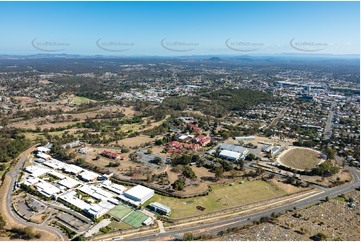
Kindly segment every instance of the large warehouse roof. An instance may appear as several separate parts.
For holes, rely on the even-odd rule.
[[[240,158],[241,157],[241,153],[236,152],[227,150],[222,150],[219,155],[223,157],[236,160]]]
[[[149,194],[155,192],[151,189],[141,185],[138,185],[134,187],[125,192],[125,194],[139,199],[139,200],[143,200],[141,199]]]

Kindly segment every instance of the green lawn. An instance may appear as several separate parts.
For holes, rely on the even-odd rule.
[[[235,184],[234,186],[224,185],[216,185],[212,186],[212,192],[210,192],[208,196],[197,197],[184,199],[181,199],[163,196],[157,194],[149,200],[145,205],[156,201],[170,207],[172,209],[171,218],[180,218],[213,212],[237,206],[244,204],[248,204],[286,195],[286,192],[273,186],[266,182],[262,181],[253,181],[242,184]],[[197,210],[196,206],[202,206],[206,208],[204,211]]]
[[[141,212],[137,211],[133,211],[133,212],[121,220],[124,222],[130,225],[135,228],[137,228],[141,226],[143,221],[145,221],[148,217],[148,216]]]
[[[71,102],[72,102],[72,103],[77,105],[81,104],[88,103],[92,100],[84,97],[75,96],[75,98],[74,96]]]
[[[123,222],[120,222],[112,221],[108,226],[112,228],[112,230],[123,230],[132,228],[131,226]]]
[[[108,214],[117,219],[120,220],[126,215],[130,213],[133,210],[129,207],[121,204],[117,206],[108,212]]]

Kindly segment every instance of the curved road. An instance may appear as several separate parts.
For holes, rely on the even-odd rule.
[[[326,197],[334,197],[341,194],[357,188],[360,186],[360,173],[355,168],[351,167],[347,167],[351,173],[354,178],[352,182],[348,184],[330,189],[325,189],[323,193],[311,196],[307,198],[303,199],[278,207],[273,208],[263,211],[258,212],[251,214],[238,217],[224,220],[219,222],[213,222],[204,224],[196,225],[192,227],[171,230],[169,229],[164,233],[154,233],[150,235],[138,236],[131,238],[126,238],[126,240],[139,240],[143,241],[148,240],[165,240],[182,239],[183,233],[193,233],[194,235],[198,235],[204,233],[210,233],[214,234],[224,230],[228,228],[245,225],[250,223],[253,221],[258,221],[262,217],[269,216],[273,213],[282,213],[288,210],[293,210],[294,208],[301,209],[315,204],[319,202]]]
[[[61,234],[56,228],[49,226],[36,224],[36,223],[29,222],[19,217],[13,210],[11,206],[12,204],[12,192],[14,188],[16,180],[16,177],[26,161],[27,157],[28,156],[22,156],[17,163],[13,170],[12,170],[6,174],[10,179],[10,184],[6,194],[5,193],[6,199],[6,208],[7,212],[16,222],[25,226],[28,226],[36,228],[42,230],[46,231],[52,234],[55,234],[58,240],[63,241],[66,239]]]

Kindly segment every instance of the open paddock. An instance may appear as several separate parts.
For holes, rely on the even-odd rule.
[[[243,183],[244,184],[234,183],[233,187],[229,183],[222,185],[211,185],[212,191],[206,196],[183,199],[163,196],[157,194],[148,201],[146,205],[152,202],[159,202],[172,208],[171,218],[183,218],[185,217],[199,215],[217,211],[242,205],[268,200],[289,194],[282,189],[276,186],[266,182],[257,180]],[[205,208],[205,210],[201,211],[196,208],[197,206],[201,206]]]

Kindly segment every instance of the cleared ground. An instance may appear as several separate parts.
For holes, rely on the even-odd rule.
[[[239,205],[252,203],[279,197],[287,194],[285,191],[275,186],[263,181],[250,181],[243,184],[235,183],[233,187],[228,184],[222,185],[212,185],[212,191],[206,196],[183,199],[181,199],[163,196],[157,194],[147,202],[147,204],[156,201],[168,206],[172,208],[172,213],[169,217],[176,218],[181,218],[213,212],[228,208],[239,206]],[[205,208],[205,210],[201,211],[196,208],[197,206],[201,206]]]
[[[284,165],[287,166],[300,170],[311,169],[317,166],[321,161],[320,156],[320,152],[318,152],[314,150],[306,148],[300,148],[296,147],[298,148],[292,148],[286,151],[282,154],[279,156],[278,161]]]
[[[84,97],[74,96],[72,99],[71,103],[72,101],[72,103],[77,105],[91,102],[93,100]]]
[[[223,240],[224,241],[312,241],[311,237],[320,232],[322,232],[326,237],[326,241],[360,241],[360,195],[359,191],[355,191],[346,194],[346,198],[353,197],[355,208],[350,208],[345,200],[339,198],[331,199],[327,202],[312,206],[306,209],[290,212],[277,218],[274,224],[269,223],[265,223],[258,225],[246,230],[242,230],[234,234],[215,238],[215,241]]]
[[[135,228],[139,228],[142,224],[148,217],[148,216],[141,212],[137,211],[133,211],[133,212],[121,220],[124,222],[130,225]]]

